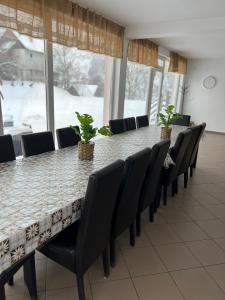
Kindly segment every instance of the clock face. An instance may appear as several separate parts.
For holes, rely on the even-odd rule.
[[[204,78],[203,83],[203,87],[207,89],[213,89],[216,85],[216,78],[212,76],[206,76],[208,77]]]

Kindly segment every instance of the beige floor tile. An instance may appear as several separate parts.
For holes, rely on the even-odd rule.
[[[196,221],[197,220],[202,220],[215,219],[215,217],[206,207],[200,206],[196,206],[192,207],[189,207],[183,208],[186,213],[187,214],[189,215],[191,219]]]
[[[225,250],[225,238],[220,238],[222,239],[214,239],[214,240],[223,250],[224,252]]]
[[[189,241],[200,240],[209,238],[201,229],[199,226],[192,222],[189,222],[185,223],[179,223],[171,224],[172,229],[176,232],[183,241]]]
[[[197,222],[202,229],[203,230],[212,238],[220,238],[225,237],[225,224],[219,220],[207,220],[203,221],[199,221]]]
[[[162,260],[166,266],[169,271],[189,268],[196,267],[200,266],[200,264],[197,260],[192,254],[190,250],[183,244],[173,244],[169,245],[155,246]]]
[[[131,280],[125,279],[127,280],[121,280],[102,283],[97,283],[93,285],[92,286],[92,290],[93,300],[138,300],[138,297],[136,293],[135,289]]]
[[[99,281],[106,281],[122,279],[129,278],[130,276],[128,269],[125,263],[119,250],[117,250],[116,255],[116,265],[115,267],[110,269],[110,276],[106,279],[104,276],[102,263],[102,259],[100,257],[98,260],[95,264],[91,266],[88,272],[89,279],[91,283],[93,283]]]
[[[167,223],[185,222],[190,221],[192,221],[191,220],[190,216],[187,215],[183,210],[183,209],[176,207],[165,207],[161,209],[160,208],[160,213]],[[173,199],[170,200],[173,201]]]
[[[202,193],[201,195],[195,196],[195,198],[200,204],[205,205],[214,205],[221,204],[222,202],[216,198],[208,194]]]
[[[173,243],[182,242],[181,238],[172,230],[168,224],[156,224],[152,223],[154,224],[149,224],[145,226],[144,230],[146,234],[154,246],[155,245],[160,245]]]
[[[216,205],[208,206],[208,208],[211,212],[214,215],[218,218],[225,218],[225,204],[218,204],[220,205]]]
[[[197,259],[201,262],[201,264],[205,266],[210,265],[216,264],[225,263],[225,252],[212,240],[204,240],[200,241],[197,241],[185,243],[192,252]]]
[[[156,252],[153,247],[144,247],[146,248],[141,248],[125,249],[123,252],[123,256],[127,266],[131,275],[132,276],[136,276],[153,274],[165,272],[166,270],[157,253]]]
[[[25,295],[17,295],[19,294],[8,296],[7,295],[6,300],[29,300],[31,299],[29,294],[28,293]],[[42,294],[38,294],[38,300],[46,300],[45,297],[45,293],[40,293]]]
[[[161,274],[149,276],[145,276],[133,279],[135,286],[135,287],[139,296],[140,300],[182,300],[183,298],[180,293],[173,281],[168,273],[164,273],[166,274]]]
[[[130,245],[129,231],[127,231],[122,234],[122,235],[118,237],[117,241],[120,248],[128,248],[132,247]],[[151,244],[148,238],[145,234],[143,229],[140,237],[136,237],[135,246],[136,247],[144,247],[151,246]],[[144,230],[145,224],[145,223],[142,224]]]
[[[225,264],[220,264],[222,265],[218,265],[206,267],[206,269],[217,283],[223,290],[225,293]]]
[[[48,260],[47,268],[46,285],[46,290],[60,289],[68,287],[72,287],[76,285],[76,275],[71,272],[65,268],[54,262],[50,260]]]
[[[217,285],[216,283],[204,269],[200,268],[197,269],[192,269],[173,272],[172,271],[172,275],[179,289],[183,295],[185,299],[190,300],[225,300],[225,295],[222,291]]]
[[[75,287],[69,287],[71,288],[58,289],[54,290],[46,291],[46,299],[44,300],[79,300],[77,288]],[[86,289],[85,296],[86,296],[86,300],[92,300],[92,296],[90,288],[88,289]]]

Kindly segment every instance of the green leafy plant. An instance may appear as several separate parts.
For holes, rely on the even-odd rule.
[[[166,128],[169,128],[171,124],[172,124],[179,119],[180,119],[183,117],[179,114],[174,115],[174,105],[169,105],[164,109],[165,113],[158,113],[158,126],[162,126]]]
[[[89,144],[91,140],[99,134],[103,135],[104,136],[111,136],[112,134],[109,128],[109,126],[104,126],[98,129],[98,128],[93,127],[93,123],[94,121],[92,116],[88,114],[83,114],[83,115],[78,112],[75,112],[78,120],[80,124],[80,128],[79,130],[75,127],[71,126],[71,127],[75,132],[75,133],[81,137],[81,141],[86,144]]]

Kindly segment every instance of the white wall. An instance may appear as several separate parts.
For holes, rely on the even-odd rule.
[[[188,86],[188,90],[185,96],[185,99],[183,109],[184,114],[189,114],[192,116],[192,120],[197,123],[200,123],[204,121],[207,123],[207,130],[219,132],[225,132],[225,59],[193,59],[189,60],[188,67],[188,73],[186,77],[186,82],[185,86]],[[203,79],[208,75],[212,75],[216,77],[217,83],[216,88],[209,90],[203,88],[202,83]]]

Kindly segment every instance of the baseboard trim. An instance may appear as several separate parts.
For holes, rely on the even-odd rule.
[[[215,131],[205,130],[206,133],[210,133],[215,134],[225,135],[225,132],[219,132]]]

